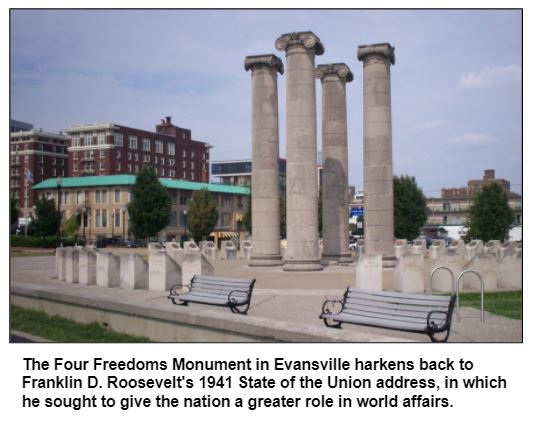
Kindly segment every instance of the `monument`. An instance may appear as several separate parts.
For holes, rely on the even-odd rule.
[[[310,271],[323,270],[320,262],[318,238],[318,210],[317,203],[318,197],[316,161],[317,157],[317,147],[315,75],[315,56],[324,54],[324,47],[320,40],[314,33],[309,31],[283,34],[276,41],[275,45],[278,51],[285,51],[287,63],[287,157],[287,248],[285,254],[285,263],[283,269],[287,271]]]
[[[322,82],[322,146],[323,168],[322,209],[323,245],[322,258],[323,263],[337,263],[341,264],[353,262],[349,250],[348,193],[348,164],[347,129],[346,83],[353,81],[353,75],[348,66],[342,63],[319,65],[316,70],[316,75]]]
[[[252,182],[251,197],[252,209],[252,254],[249,262],[249,266],[278,266],[283,264],[280,252],[280,219],[279,204],[280,200],[279,175],[279,146],[277,72],[283,74],[283,65],[280,59],[273,54],[246,56],[244,66],[246,71],[251,70],[252,84]]]

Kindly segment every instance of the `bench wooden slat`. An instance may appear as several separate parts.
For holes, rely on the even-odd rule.
[[[405,299],[401,297],[394,297],[388,296],[382,297],[375,295],[376,296],[361,295],[352,293],[348,293],[348,300],[355,299],[366,299],[372,301],[377,301],[383,303],[401,304],[412,305],[421,305],[437,307],[447,307],[448,302],[441,301],[437,302],[429,302],[424,299],[417,299],[409,298]]]
[[[215,290],[229,291],[236,290],[248,290],[249,288],[248,286],[238,285],[223,285],[211,283],[197,282],[196,282],[191,285],[191,289],[201,288]]]
[[[200,276],[199,275],[195,275],[194,279],[198,281],[200,281],[204,280],[208,282],[222,283],[235,284],[240,284],[249,286],[252,282],[255,279],[241,278],[227,278],[212,276],[208,276],[204,275]]]
[[[417,305],[404,304],[378,301],[372,301],[364,299],[353,298],[349,298],[346,302],[346,306],[366,306],[389,309],[395,310],[397,309],[407,311],[422,312],[426,313],[432,310],[442,310],[447,311],[448,307],[446,306],[439,306]]]
[[[450,296],[441,296],[418,294],[408,294],[395,292],[377,291],[364,289],[350,288],[349,291],[349,295],[375,296],[382,298],[389,297],[394,298],[405,299],[426,300],[432,302],[449,302]]]
[[[411,310],[399,309],[394,309],[386,307],[372,306],[365,305],[359,304],[347,304],[344,308],[345,311],[357,311],[374,312],[378,314],[389,315],[396,315],[409,317],[416,318],[426,318],[429,312],[436,309],[426,307],[424,310],[415,311]]]
[[[379,320],[387,320],[398,321],[402,322],[423,324],[426,325],[426,318],[422,317],[410,317],[402,315],[388,314],[384,314],[375,312],[371,312],[362,310],[345,310],[337,315],[334,319],[338,319],[338,315],[357,316],[369,317],[370,318],[375,318]],[[445,320],[445,316],[437,313],[436,317],[431,318],[437,323],[441,323]]]
[[[343,314],[338,318],[335,319],[338,321],[347,322],[366,325],[398,329],[402,330],[417,331],[424,331],[426,328],[426,323],[410,323],[402,321],[388,320],[383,320],[375,318],[371,318],[363,316],[355,316]]]

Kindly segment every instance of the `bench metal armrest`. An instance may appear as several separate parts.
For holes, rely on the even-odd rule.
[[[178,304],[174,301],[177,299],[180,299],[180,294],[182,294],[178,291],[183,287],[185,287],[188,289],[188,293],[191,289],[191,285],[183,286],[182,286],[178,284],[177,285],[173,285],[170,289],[169,294],[166,298],[171,299],[174,304]]]
[[[343,305],[343,300],[327,300],[323,303],[322,308],[322,315],[325,314],[331,315],[340,313],[342,309]],[[335,306],[338,302],[340,305],[340,310],[337,311],[339,312],[333,312],[335,307]]]
[[[439,332],[443,331],[449,327],[450,323],[450,313],[445,311],[433,310],[428,313],[427,318],[427,325],[428,329],[432,332]],[[439,326],[433,321],[431,321],[431,316],[434,314],[443,314],[447,317],[443,324]]]
[[[238,293],[245,293],[247,296],[246,302],[248,302],[250,299],[250,291],[240,290],[232,290],[234,291],[230,291],[228,295],[228,302],[231,303],[236,303],[238,302],[235,298],[231,297],[233,294]]]

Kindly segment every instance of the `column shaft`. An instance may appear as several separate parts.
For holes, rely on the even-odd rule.
[[[282,62],[275,56],[271,55],[263,56],[250,56],[246,58],[245,67],[252,70],[252,160],[252,253],[249,266],[272,266],[283,265],[280,253],[280,219],[279,204],[280,200],[279,167],[278,106],[277,83],[277,71],[283,72]]]
[[[365,253],[375,255],[394,256],[393,183],[392,160],[392,134],[390,80],[390,65],[394,63],[394,49],[388,44],[380,44],[359,47],[358,58],[363,61],[364,117],[364,202],[365,214],[364,219]]]
[[[348,207],[348,188],[347,128],[346,83],[352,81],[353,75],[345,64],[318,65],[316,75],[321,79],[322,85],[322,146],[323,168],[322,209],[323,244],[322,262],[327,263],[347,263],[352,262],[351,254],[348,249],[349,238]]]
[[[323,52],[323,46],[318,50],[319,39],[311,33],[286,34],[288,41],[282,48],[279,42],[284,36],[277,41],[277,48],[286,50],[287,68],[287,203],[287,244],[284,271],[306,271],[321,270],[318,235],[318,194],[316,161],[317,157],[315,81],[315,54],[319,51]]]

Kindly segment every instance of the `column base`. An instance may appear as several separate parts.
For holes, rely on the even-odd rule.
[[[323,270],[323,266],[321,264],[319,259],[314,260],[299,260],[285,261],[283,269],[285,271],[319,271]]]
[[[348,252],[349,253],[331,254],[322,254],[321,259],[321,263],[324,265],[345,265],[350,264],[354,262],[353,259],[352,254]]]
[[[267,267],[282,266],[283,263],[281,255],[260,255],[258,256],[252,256],[247,264],[251,267]]]

